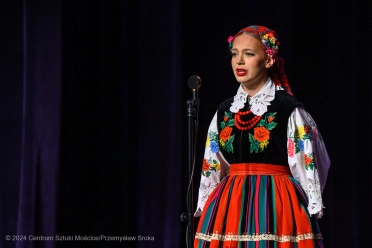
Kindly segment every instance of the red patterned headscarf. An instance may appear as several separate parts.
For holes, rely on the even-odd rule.
[[[280,57],[277,56],[278,52],[278,47],[280,44],[278,40],[278,36],[275,31],[263,26],[254,25],[241,29],[233,38],[232,36],[228,37],[229,48],[232,49],[233,42],[235,38],[239,35],[243,33],[252,34],[256,38],[261,41],[262,47],[268,56],[274,58],[276,61],[272,68],[269,69],[270,76],[276,86],[277,85],[283,87],[289,94],[293,95],[286,75],[284,69],[284,60]]]

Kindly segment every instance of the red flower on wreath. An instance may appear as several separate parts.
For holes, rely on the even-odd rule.
[[[220,135],[220,139],[221,139],[226,142],[230,137],[231,136],[232,128],[228,126],[227,126],[221,131]]]

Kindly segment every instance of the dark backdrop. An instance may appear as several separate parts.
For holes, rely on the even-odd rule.
[[[369,226],[372,220],[372,195],[369,185],[372,174],[370,154],[371,148],[371,61],[372,51],[369,47],[372,22],[369,14],[372,10],[371,4],[360,0],[339,3],[335,1],[310,2],[282,1],[189,1],[77,1],[18,0],[9,1],[0,8],[0,79],[1,84],[0,101],[1,119],[0,138],[0,247],[186,247],[186,225],[179,220],[180,214],[186,210],[186,192],[188,180],[186,101],[192,96],[186,80],[192,75],[199,75],[203,81],[199,93],[200,103],[194,183],[194,209],[207,129],[219,103],[235,94],[238,86],[231,71],[227,53],[227,37],[244,27],[254,24],[267,26],[278,32],[281,44],[279,53],[285,59],[285,67],[294,95],[305,104],[317,123],[325,141],[332,163],[324,195],[325,215],[319,222],[322,230],[326,247],[366,247],[369,242]],[[68,238],[78,234],[83,237],[112,236],[136,237],[137,241],[57,241],[29,241],[34,237],[52,237],[56,240],[56,235]],[[154,237],[153,241],[138,240],[139,236]],[[20,241],[6,241],[6,234],[13,239],[27,239]]]

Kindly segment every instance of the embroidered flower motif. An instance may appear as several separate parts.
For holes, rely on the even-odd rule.
[[[226,126],[222,131],[221,129],[220,138],[221,139],[226,142],[230,137],[232,130],[232,128],[228,126]]]
[[[217,153],[219,151],[219,147],[217,142],[213,141],[212,141],[210,145],[211,150],[213,153]]]
[[[235,124],[234,125],[234,120],[232,117],[232,113],[230,112],[225,112],[223,120],[225,121],[221,122],[221,129],[222,129],[219,136],[219,142],[223,149],[224,149],[228,152],[232,153],[234,152],[232,143],[233,143],[235,135],[236,134],[231,135],[233,129],[232,128]]]
[[[210,169],[210,165],[205,157],[203,160],[202,171],[204,172],[209,170]]]
[[[263,150],[263,148],[267,147],[267,146],[269,142],[268,140],[264,140],[259,144],[261,145],[259,145],[262,150]]]
[[[269,112],[260,121],[254,129],[254,134],[253,136],[250,132],[249,134],[250,148],[250,153],[256,152],[255,153],[261,152],[266,148],[269,143],[270,135],[270,130],[274,129],[278,123],[274,122],[276,111],[275,113],[271,113]]]
[[[216,171],[220,170],[220,163],[216,160],[212,158],[209,158],[208,161],[205,157],[203,160],[202,175],[208,178],[212,173],[212,172],[216,172]]]
[[[216,132],[212,132],[212,130],[208,135],[206,147],[209,147],[213,153],[217,153],[219,150],[218,142],[219,142],[218,134]]]
[[[306,165],[310,164],[312,160],[307,154],[304,155],[305,163]]]
[[[303,136],[307,133],[305,131],[305,127],[304,126],[300,126],[299,128],[298,126],[298,134],[300,139],[303,139]]]
[[[304,141],[302,140],[298,140],[297,144],[296,149],[296,154],[298,151],[297,150],[302,151],[304,150]]]
[[[305,141],[308,140],[312,141],[316,135],[317,138],[317,130],[313,131],[314,127],[311,125],[304,125],[302,126],[298,126],[293,135],[293,138],[291,135],[288,139],[288,153],[289,157],[293,157],[295,153],[296,154],[302,152],[303,154],[305,147]],[[305,163],[306,170],[311,169],[309,170],[314,170],[316,167],[316,162],[315,155],[312,153],[306,153],[303,155],[303,160]],[[294,148],[294,153],[293,151]]]
[[[314,141],[316,142],[320,139],[321,141],[321,136],[319,134],[317,129],[312,127],[311,131],[311,135],[312,135]]]
[[[220,170],[220,163],[219,163],[215,160],[213,160],[212,169],[213,167],[216,171],[219,170]]]
[[[293,158],[294,156],[294,151],[295,151],[294,149],[295,145],[293,141],[291,140],[293,139],[288,138],[288,144],[287,148],[289,157]]]
[[[318,140],[323,141],[322,137],[318,131],[318,130],[315,123],[312,120],[309,124],[309,128],[310,130],[309,132],[313,139],[313,140],[317,142]]]
[[[311,169],[309,170],[314,170],[315,166],[315,157],[312,153],[306,154],[306,152],[304,155],[305,165],[306,170]]]
[[[254,138],[260,142],[262,142],[266,140],[269,140],[270,138],[270,132],[263,126],[259,127],[254,128]]]

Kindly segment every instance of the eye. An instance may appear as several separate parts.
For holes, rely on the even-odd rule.
[[[250,52],[246,52],[245,55],[248,56],[254,56],[255,54]]]
[[[233,57],[237,56],[237,53],[233,52],[231,54],[232,58]]]

